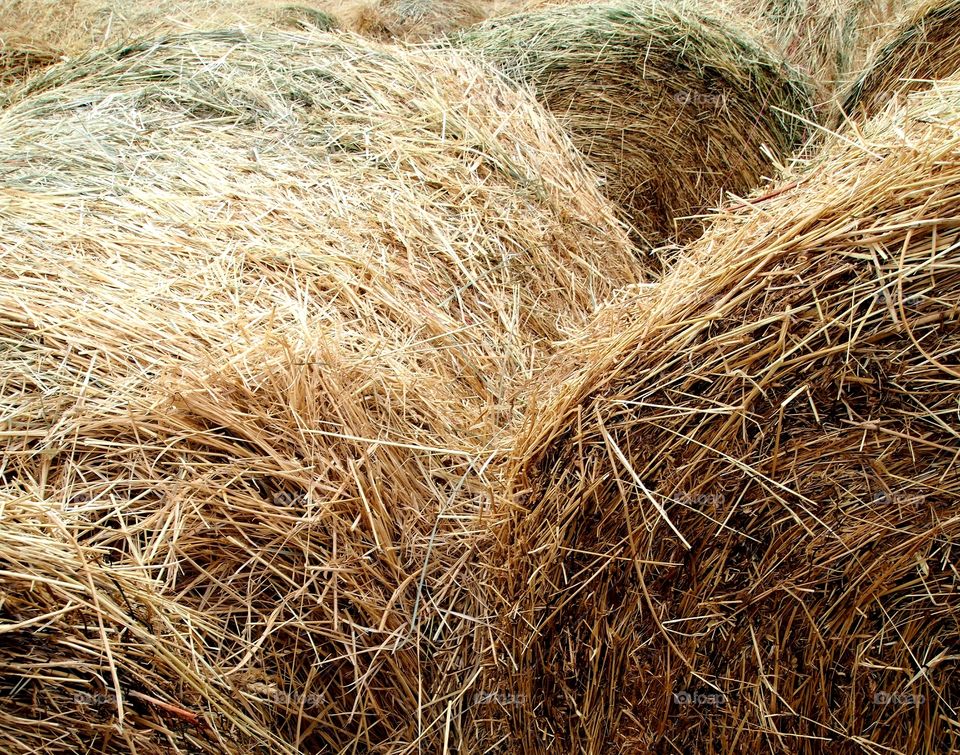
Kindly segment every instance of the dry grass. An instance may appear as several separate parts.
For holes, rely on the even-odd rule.
[[[560,381],[542,392],[517,452],[514,488],[525,506],[504,536],[512,611],[503,619],[502,688],[516,690],[509,731],[518,752],[879,753],[955,752],[960,745],[957,545],[960,540],[960,417],[960,84],[952,83],[827,144],[820,156],[771,191],[730,207],[655,288],[610,307],[557,361]]]
[[[903,97],[912,91],[930,86],[934,80],[949,78],[960,71],[960,3],[955,0],[926,0],[911,7],[908,15],[878,43],[863,72],[846,94],[843,101],[844,112],[849,116],[860,119],[872,117],[884,108],[890,100]]]
[[[696,237],[703,226],[695,216],[720,203],[723,192],[746,193],[776,171],[775,162],[789,155],[806,130],[795,114],[807,115],[810,103],[804,83],[747,31],[687,5],[656,2],[619,2],[555,7],[494,19],[460,35],[458,43],[496,64],[510,79],[529,86],[570,132],[576,144],[605,179],[605,192],[623,208],[636,233],[650,245]]]
[[[498,480],[511,429],[524,409],[518,387],[531,379],[542,356],[615,288],[641,276],[625,236],[569,141],[536,102],[454,54],[407,52],[340,35],[219,32],[172,37],[120,48],[49,69],[19,88],[0,114],[0,341],[3,532],[0,536],[0,743],[11,752],[248,752],[253,741],[274,752],[442,752],[445,742],[467,752],[475,684],[488,656],[497,592],[484,565],[491,532],[509,509]]]
[[[0,76],[6,79],[21,78],[30,71],[63,58],[78,55],[111,45],[164,34],[238,27],[289,29],[331,29],[338,22],[323,9],[324,4],[313,0],[3,0],[0,4],[0,51],[6,49],[11,52],[0,58]],[[19,63],[26,55],[29,65],[24,66]]]
[[[40,47],[29,41],[22,41],[11,35],[0,39],[0,87],[11,85],[20,81],[35,71],[57,62],[58,56],[57,51]]]
[[[398,41],[420,42],[442,37],[456,31],[479,23],[490,15],[493,5],[492,0],[359,0],[359,2],[330,2],[329,7],[345,27],[370,38],[386,41]]]
[[[738,10],[758,24],[772,44],[790,63],[809,76],[816,84],[818,108],[822,118],[831,118],[836,108],[835,98],[859,73],[875,40],[895,25],[898,16],[909,3],[905,0],[771,0],[758,5],[734,1]]]

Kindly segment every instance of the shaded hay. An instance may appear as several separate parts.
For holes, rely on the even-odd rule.
[[[0,38],[0,86],[7,86],[15,83],[25,78],[34,71],[57,62],[57,55],[54,51],[40,48],[30,43],[20,43],[12,36],[8,38]]]
[[[929,87],[934,80],[949,78],[960,71],[960,1],[928,0],[916,5],[902,22],[879,44],[866,65],[866,69],[846,93],[843,103],[844,112],[850,117],[867,118],[874,116],[892,100],[902,98],[912,91]]]
[[[567,139],[534,101],[453,54],[406,52],[331,34],[230,33],[193,34],[134,45],[50,69],[29,81],[0,114],[0,332],[3,500],[4,550],[0,547],[0,695],[4,700],[0,739],[39,752],[167,751],[246,752],[249,741],[267,742],[269,751],[439,752],[445,740],[467,749],[473,686],[487,657],[497,586],[486,581],[486,530],[505,515],[499,468],[507,431],[523,408],[516,394],[543,354],[614,288],[640,277],[624,233]],[[107,703],[96,718],[79,692],[121,699],[123,723]],[[59,572],[70,577],[48,588],[36,581]]]
[[[529,86],[572,135],[575,143],[606,180],[606,193],[623,208],[634,229],[650,243],[688,239],[700,233],[701,222],[689,218],[720,202],[723,191],[746,192],[775,170],[771,160],[787,156],[802,137],[805,125],[790,114],[808,112],[810,104],[806,88],[790,70],[745,31],[690,7],[658,2],[623,2],[550,8],[491,20],[459,36],[458,43],[494,62],[509,78]]]
[[[960,746],[958,660],[960,509],[960,326],[960,83],[871,123],[860,138],[837,137],[815,161],[774,191],[728,211],[661,282],[632,301],[613,306],[558,363],[565,379],[543,397],[519,446],[514,486],[529,510],[515,515],[510,536],[513,613],[501,625],[510,642],[500,685],[516,692],[510,731],[521,752],[876,753],[953,752]]]

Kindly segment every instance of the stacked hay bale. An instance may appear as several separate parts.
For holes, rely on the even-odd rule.
[[[929,87],[936,80],[950,77],[960,71],[960,3],[955,0],[927,0],[916,5],[902,23],[890,32],[889,36],[879,44],[866,66],[866,70],[850,88],[844,99],[843,110],[850,117],[862,119],[874,116],[892,100],[903,97],[916,89]]]
[[[827,144],[818,160],[774,190],[721,217],[655,289],[607,311],[558,364],[564,379],[541,399],[518,450],[515,486],[527,509],[514,517],[508,566],[514,608],[501,627],[512,642],[503,652],[501,687],[515,692],[510,733],[521,752],[954,752],[960,745],[960,678],[956,648],[960,615],[956,553],[960,539],[960,415],[960,83],[941,84],[940,91]]]
[[[257,742],[276,752],[441,750],[475,714],[470,693],[484,665],[497,586],[484,584],[485,530],[505,515],[498,471],[507,433],[522,409],[516,394],[545,352],[613,289],[641,275],[625,234],[569,141],[535,101],[454,54],[406,52],[333,35],[220,32],[159,39],[49,69],[22,86],[0,116],[0,414],[3,418],[0,520],[0,645],[3,742],[16,752],[136,751],[247,752]]]
[[[494,19],[458,36],[458,43],[495,63],[510,79],[529,86],[572,135],[575,143],[606,181],[606,193],[622,207],[637,234],[651,245],[696,237],[702,228],[697,216],[720,201],[724,191],[743,193],[758,185],[804,136],[804,124],[794,116],[808,112],[810,101],[804,84],[757,39],[735,26],[694,8],[658,2],[616,2],[551,8]]]

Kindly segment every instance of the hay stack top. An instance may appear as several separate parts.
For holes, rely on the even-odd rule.
[[[570,131],[577,145],[606,180],[606,193],[623,207],[637,232],[653,243],[698,235],[700,223],[684,219],[720,202],[723,190],[746,193],[773,171],[770,156],[788,155],[805,130],[795,115],[808,112],[811,103],[804,82],[747,30],[693,6],[652,0],[551,7],[491,20],[458,36],[458,43],[492,61],[511,79],[528,85]]]

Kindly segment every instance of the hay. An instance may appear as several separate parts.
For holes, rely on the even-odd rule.
[[[344,27],[370,38],[385,41],[397,41],[420,42],[440,38],[451,33],[481,23],[490,13],[490,0],[362,0],[357,3],[330,3]]]
[[[851,71],[858,43],[858,3],[845,0],[769,0],[758,9],[756,4],[748,4],[743,9],[745,13],[753,15],[765,28],[776,49],[788,60],[809,76],[817,85],[818,105],[831,96],[838,82]]]
[[[960,541],[960,417],[960,82],[826,145],[822,155],[775,190],[730,209],[658,285],[609,309],[557,364],[562,381],[542,394],[519,446],[513,487],[526,503],[502,541],[513,544],[505,561],[512,578],[501,687],[517,691],[508,730],[519,752],[878,753],[955,752],[960,744],[960,678],[956,648],[960,610],[956,556]]]
[[[29,42],[20,43],[13,37],[6,39],[0,38],[0,87],[13,84],[25,78],[33,72],[56,62],[58,57],[55,51],[39,48]]]
[[[902,22],[881,41],[866,65],[866,69],[848,90],[843,101],[843,111],[847,116],[862,119],[874,116],[892,100],[902,98],[912,91],[930,86],[932,81],[952,77],[960,68],[960,1],[928,0],[916,5]]]
[[[770,0],[760,4],[735,2],[737,9],[759,27],[772,46],[791,64],[806,74],[815,85],[818,109],[823,119],[831,118],[835,112],[837,94],[847,88],[862,68],[871,47],[879,37],[894,25],[899,14],[907,4],[907,0],[853,0]]]
[[[74,56],[115,44],[171,33],[222,29],[235,27],[270,28],[292,30],[328,30],[337,27],[337,21],[315,0],[133,0],[5,0],[0,6],[0,47],[34,53],[30,70],[50,64],[64,57]],[[23,77],[29,70],[11,72],[9,76]],[[36,52],[44,53],[38,60]]]
[[[806,113],[810,105],[804,85],[755,39],[736,27],[685,6],[651,2],[622,2],[550,8],[491,20],[458,36],[458,43],[494,62],[509,78],[532,87],[539,99],[555,114],[606,182],[606,193],[624,209],[636,232],[650,244],[691,238],[700,232],[701,222],[689,218],[720,202],[723,191],[746,192],[775,170],[768,153],[779,159],[790,153],[804,133],[804,125],[790,113]]]
[[[524,408],[518,391],[546,352],[616,287],[640,278],[623,230],[569,141],[537,103],[454,54],[407,52],[337,35],[221,32],[160,39],[52,68],[30,79],[0,114],[0,348],[3,495],[34,510],[24,532],[49,559],[0,549],[0,622],[50,628],[59,638],[48,654],[44,632],[21,633],[3,646],[1,740],[35,752],[132,751],[248,752],[246,743],[260,740],[275,752],[440,752],[475,715],[471,690],[488,660],[496,585],[485,583],[486,529],[505,516],[499,469],[510,429]],[[99,725],[74,694],[119,696],[125,718],[107,703]],[[34,574],[71,573],[49,597],[31,592]],[[165,624],[156,635],[134,630],[145,611]],[[43,618],[74,593],[77,610]],[[132,609],[114,595],[113,575],[131,601]],[[66,722],[62,737],[49,736],[57,720]],[[48,669],[75,668],[69,678]]]
[[[255,746],[267,746],[282,752],[283,744],[270,729],[253,720],[220,685],[209,683],[216,677],[201,654],[189,649],[219,642],[217,631],[202,614],[164,598],[148,569],[113,563],[110,549],[94,544],[99,534],[97,522],[84,522],[56,502],[12,498],[5,490],[0,501],[0,618],[0,666],[5,674],[4,704],[0,709],[0,748],[6,753],[84,750],[93,743],[118,740],[113,749],[156,753],[158,743],[171,751],[178,744],[205,750],[196,732],[213,733],[196,711],[202,708],[209,720],[218,721],[228,736],[220,739],[221,752],[251,752]],[[222,723],[228,718],[240,721],[250,734],[234,739],[230,726]],[[118,693],[127,725],[120,734],[115,730]],[[104,661],[104,650],[111,646],[123,649],[110,657],[110,667]],[[179,706],[164,701],[179,700]]]

